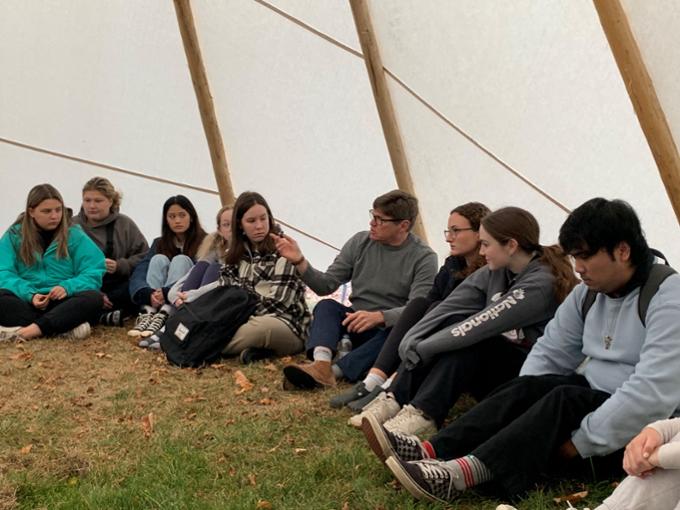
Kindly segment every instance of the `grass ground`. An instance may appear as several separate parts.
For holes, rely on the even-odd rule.
[[[170,368],[163,356],[140,350],[120,329],[98,328],[91,338],[78,343],[61,340],[41,340],[22,344],[0,343],[0,509],[157,509],[364,509],[425,508],[494,509],[498,502],[471,493],[449,506],[418,503],[397,485],[367,447],[361,433],[345,425],[349,413],[330,409],[327,402],[331,392],[284,392],[281,388],[281,361],[244,367],[232,360],[200,370]],[[558,494],[582,490],[582,486],[567,483],[553,491],[536,490],[516,504],[520,510],[565,508],[567,504],[556,505],[551,499]],[[593,507],[611,489],[590,487],[590,497],[577,505]],[[239,369],[253,386],[236,384]]]

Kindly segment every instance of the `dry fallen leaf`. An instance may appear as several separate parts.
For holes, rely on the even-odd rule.
[[[29,453],[32,449],[33,445],[32,444],[28,444],[20,449],[20,453],[25,455]]]
[[[295,447],[294,452],[297,455],[302,454],[307,452],[307,449],[305,448],[296,448]]]
[[[234,375],[234,379],[236,384],[240,389],[235,392],[236,395],[239,395],[252,389],[254,385],[248,379],[242,371],[237,370]]]
[[[31,360],[33,357],[32,353],[27,351],[23,351],[23,352],[18,353],[10,357],[10,359],[14,360],[27,361]]]
[[[266,370],[271,371],[276,371],[278,370],[276,366],[272,363],[268,363],[262,367]]]
[[[274,507],[272,505],[269,501],[263,500],[258,500],[256,507],[257,510],[270,510]]]
[[[290,356],[285,356],[281,358],[280,359],[281,363],[285,364],[283,365],[291,363],[293,358]]]
[[[275,401],[270,398],[266,397],[262,399],[258,402],[262,405],[271,405],[275,403]]]
[[[142,418],[142,429],[145,437],[149,438],[153,432],[154,424],[154,413],[150,413]]]
[[[186,415],[186,419],[190,420],[194,420],[196,418],[197,414],[196,412],[191,412]]]
[[[348,501],[345,501],[342,506],[342,509],[340,510],[350,510],[350,509]]]
[[[553,501],[558,504],[566,502],[574,502],[582,500],[588,496],[588,491],[582,491],[578,492],[554,498],[553,497]]]
[[[255,475],[251,473],[251,474],[248,475],[248,478],[250,485],[255,486],[257,485],[257,483]]]

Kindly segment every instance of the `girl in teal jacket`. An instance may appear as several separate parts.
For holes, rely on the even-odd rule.
[[[103,254],[79,226],[69,227],[61,194],[51,184],[42,184],[34,187],[29,193],[25,211],[0,239],[0,340],[15,338],[29,339],[66,333],[72,338],[86,338],[90,333],[89,321],[96,320],[104,302],[99,291],[106,268]]]

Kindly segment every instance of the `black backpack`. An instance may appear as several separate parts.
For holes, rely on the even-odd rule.
[[[181,305],[176,312],[167,319],[164,332],[160,337],[161,348],[165,353],[169,362],[180,367],[196,367],[213,362],[219,359],[224,348],[232,338],[237,329],[246,322],[256,309],[257,298],[241,287],[219,286],[191,302]]]
[[[665,260],[667,264],[654,264],[652,267],[647,279],[641,287],[638,302],[638,314],[642,324],[646,329],[646,315],[651,300],[658,290],[663,281],[676,272],[673,268],[669,266],[665,258],[660,252],[652,250],[655,255],[659,256]],[[581,312],[583,321],[592,306],[596,298],[598,293],[589,289],[582,304]]]

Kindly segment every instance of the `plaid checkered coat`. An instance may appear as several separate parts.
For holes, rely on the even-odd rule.
[[[223,265],[220,280],[220,285],[235,285],[249,290],[260,299],[255,313],[258,316],[270,315],[282,320],[295,334],[303,340],[307,337],[311,316],[305,300],[305,285],[300,279],[295,267],[284,258],[275,253],[265,254],[253,252],[251,260],[243,260],[237,265]]]

